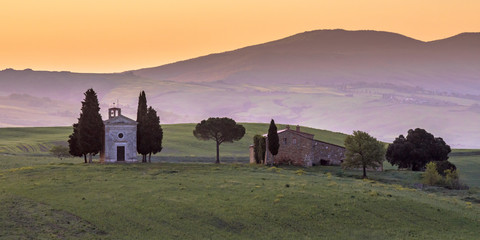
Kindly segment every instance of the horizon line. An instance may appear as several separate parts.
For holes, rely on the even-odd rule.
[[[270,43],[301,34],[320,31],[340,31],[338,30],[349,32],[382,32],[387,33],[396,34],[419,41],[425,43],[429,43],[433,42],[447,39],[464,34],[480,34],[480,31],[476,32],[462,32],[442,38],[433,40],[427,41],[420,40],[401,33],[390,31],[381,30],[365,29],[352,30],[340,28],[334,28],[330,29],[324,29],[308,30],[300,32],[265,42],[240,47],[233,49],[210,53],[203,55],[192,57],[170,62],[158,65],[143,67],[136,69],[130,69],[126,70],[109,72],[107,71],[102,72],[98,71],[82,71],[60,70],[34,69],[29,67],[22,69],[17,69],[10,67],[6,67],[0,71],[6,71],[10,70],[19,71],[51,72],[79,74],[117,74],[128,73],[128,72],[159,67],[177,63],[199,58],[207,56],[216,54],[220,54],[234,51],[254,46]]]

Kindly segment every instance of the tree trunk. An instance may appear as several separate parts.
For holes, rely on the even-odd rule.
[[[87,159],[86,154],[83,154],[84,158],[84,163],[87,163]]]
[[[216,162],[214,163],[219,164],[220,163],[219,156],[219,145],[220,145],[217,140],[216,145]]]
[[[92,153],[89,153],[89,163],[92,163]]]
[[[363,166],[363,179],[366,179],[367,178],[366,171],[366,166]]]
[[[149,153],[149,157],[148,162],[151,163],[151,153]]]

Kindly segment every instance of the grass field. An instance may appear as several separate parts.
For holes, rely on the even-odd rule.
[[[480,159],[479,150],[454,150],[449,159],[458,166],[463,181],[472,187],[468,190],[450,190],[442,188],[421,186],[421,172],[398,171],[392,168],[382,172],[368,172],[370,180],[360,180],[361,171],[347,171],[335,166],[306,168],[294,167],[273,168],[240,163],[212,164],[214,156],[214,142],[197,140],[192,134],[194,124],[164,125],[164,150],[156,156],[153,164],[83,164],[82,158],[67,158],[62,160],[48,156],[45,149],[54,144],[61,144],[71,132],[71,128],[34,128],[0,129],[0,239],[476,239],[480,234],[480,181],[478,177]],[[223,162],[246,162],[253,135],[266,132],[269,125],[245,123],[247,134],[241,141],[231,144],[221,144],[221,154]],[[341,145],[346,135],[303,127],[303,131],[315,134],[317,139]]]
[[[70,127],[49,127],[41,128],[0,128],[0,154],[4,154],[3,160],[0,163],[0,168],[10,168],[34,165],[48,164],[51,158],[48,158],[48,149],[55,144],[65,144],[69,134],[73,131]],[[163,144],[164,148],[161,153],[155,155],[151,158],[156,162],[201,163],[209,163],[214,161],[215,157],[215,145],[213,141],[201,141],[195,138],[192,133],[195,124],[168,124],[162,126],[164,130],[164,139]],[[222,144],[220,148],[221,162],[227,162],[248,163],[248,148],[252,143],[252,139],[255,134],[265,134],[268,130],[268,124],[248,123],[242,123],[246,129],[246,135],[238,142]],[[457,166],[460,173],[461,180],[470,186],[475,186],[480,187],[480,179],[477,174],[480,172],[480,150],[470,149],[455,149],[450,155],[450,160]],[[332,132],[324,130],[302,127],[302,131],[308,132],[314,134],[316,139],[339,145],[343,145],[345,134]],[[19,160],[17,156],[35,156],[26,162]],[[65,159],[64,162],[78,163],[82,161],[81,159]],[[386,169],[397,169],[385,161],[384,165]],[[283,129],[285,125],[278,124],[278,129]]]
[[[461,154],[454,154],[450,156],[449,161],[456,165],[462,181],[468,185],[473,186],[480,187],[480,155],[478,150],[471,150],[466,152],[465,151]]]
[[[233,239],[476,239],[480,234],[480,204],[474,201],[480,195],[474,191],[421,191],[408,186],[419,179],[419,173],[391,171],[372,174],[375,181],[358,179],[360,172],[340,172],[338,167],[298,168],[273,168],[243,164],[189,164],[167,163],[137,164],[86,164],[60,163],[54,158],[37,159],[41,164],[0,170],[0,230],[0,239]],[[25,156],[24,161],[33,161],[36,156]]]
[[[68,127],[32,127],[30,128],[0,128],[0,153],[23,154],[37,154],[46,153],[53,145],[60,144],[66,144],[68,137],[72,132],[72,128]]]
[[[56,144],[67,144],[68,137],[72,132],[71,127],[40,127],[36,128],[0,128],[0,153],[45,155],[50,147]],[[200,141],[193,136],[193,131],[196,124],[167,124],[161,126],[164,129],[163,150],[158,156],[179,157],[187,157],[194,158],[199,157],[203,158],[208,157],[213,157],[215,153],[215,143],[212,141]],[[253,136],[257,134],[265,134],[268,130],[269,124],[247,123],[242,123],[246,129],[246,134],[240,141],[233,143],[223,143],[220,147],[222,157],[247,159],[249,152],[248,148],[253,142]],[[303,127],[302,131],[308,132],[314,134],[316,139],[343,146],[343,142],[346,135],[329,131]],[[277,127],[282,130],[286,125],[278,124]]]

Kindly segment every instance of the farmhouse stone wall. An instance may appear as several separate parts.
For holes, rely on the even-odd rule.
[[[345,148],[331,144],[315,140],[313,144],[313,156],[311,164],[314,165],[340,165],[343,161],[345,157]]]
[[[299,127],[297,126],[296,130],[291,130],[288,126],[287,129],[278,131],[279,141],[279,153],[274,157],[269,150],[266,151],[266,164],[281,164],[303,166],[326,165],[339,165],[343,162],[345,155],[345,148],[340,146],[335,145],[316,140],[314,140],[314,135],[307,133],[301,132]],[[268,145],[268,137],[266,140]]]

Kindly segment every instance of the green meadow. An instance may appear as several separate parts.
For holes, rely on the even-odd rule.
[[[67,144],[68,137],[73,131],[71,127],[35,127],[33,128],[0,128],[0,153],[17,154],[23,155],[27,154],[32,155],[45,155],[51,147],[56,144]],[[196,124],[164,124],[162,127],[164,131],[163,146],[163,150],[157,157],[205,158],[209,157],[214,158],[215,150],[215,143],[212,141],[200,141],[193,136],[193,131]],[[240,141],[233,143],[223,143],[220,147],[220,155],[229,159],[248,160],[249,152],[249,147],[253,142],[253,136],[257,134],[266,134],[268,130],[269,124],[249,123],[241,123],[246,129],[246,134]],[[302,127],[302,131],[314,134],[316,139],[339,145],[343,145],[345,134],[310,128]],[[286,125],[278,124],[278,129],[283,129]]]
[[[480,156],[477,150],[454,150],[450,160],[458,166],[461,180],[471,187],[467,190],[449,190],[444,188],[421,186],[421,173],[397,170],[390,168],[383,172],[369,172],[369,180],[360,180],[361,172],[343,170],[339,167],[325,166],[308,168],[294,167],[269,167],[248,164],[248,149],[253,135],[265,133],[269,125],[246,123],[247,135],[240,142],[221,144],[221,154],[229,163],[217,165],[212,163],[214,158],[214,143],[196,140],[191,133],[195,124],[164,125],[164,149],[151,164],[83,164],[81,158],[58,159],[47,155],[43,147],[64,143],[72,128],[34,128],[0,129],[0,239],[477,239],[480,234],[480,183],[478,179]],[[302,128],[316,135],[317,139],[342,144],[344,135],[321,130]],[[198,158],[201,163],[192,163]]]
[[[91,164],[51,163],[49,164],[3,169],[0,174],[0,188],[2,205],[0,209],[0,238],[5,239],[182,239],[474,239],[480,235],[480,207],[478,202],[467,201],[463,199],[476,199],[477,193],[454,194],[437,190],[423,191],[409,186],[408,181],[420,177],[415,174],[408,173],[404,176],[394,176],[396,183],[385,181],[377,174],[374,180],[360,180],[355,172],[344,172],[341,178],[334,168],[280,168],[239,164],[197,164],[163,163],[141,164]]]

